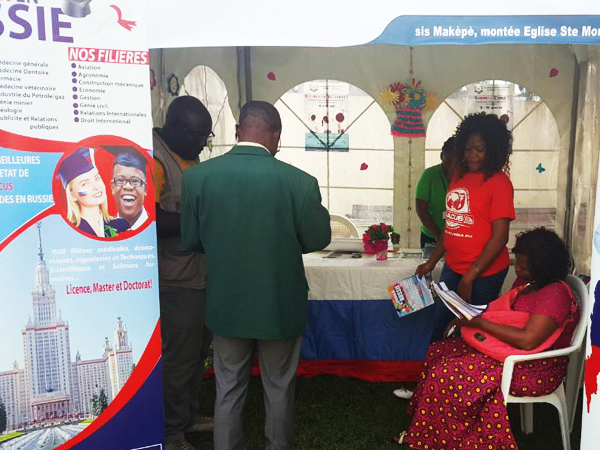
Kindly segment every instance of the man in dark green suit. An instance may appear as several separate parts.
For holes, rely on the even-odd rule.
[[[307,286],[301,254],[323,249],[329,244],[331,237],[329,213],[322,205],[317,180],[303,171],[275,159],[281,134],[281,119],[276,109],[268,102],[251,101],[242,108],[236,133],[239,143],[223,156],[206,161],[184,172],[182,190],[182,239],[186,248],[207,254],[207,301],[206,324],[214,332],[214,364],[217,382],[214,440],[216,450],[246,450],[242,415],[252,364],[252,355],[257,349],[265,393],[266,415],[266,449],[291,450],[295,441],[294,407],[295,374],[299,360],[301,337],[306,324]]]

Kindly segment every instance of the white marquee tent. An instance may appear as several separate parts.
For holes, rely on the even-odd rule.
[[[284,2],[269,0],[254,2],[180,0],[176,2],[149,1],[153,76],[156,82],[153,97],[153,116],[159,126],[170,99],[185,92],[196,94],[208,105],[213,117],[224,117],[216,129],[215,149],[227,150],[233,142],[232,126],[241,106],[249,99],[265,100],[277,104],[286,125],[303,120],[297,109],[281,104],[293,102],[291,93],[302,93],[302,84],[316,80],[338,80],[348,83],[375,102],[372,111],[381,109],[388,121],[384,128],[355,125],[355,135],[370,135],[371,142],[357,147],[380,151],[379,163],[390,166],[375,178],[389,178],[388,184],[371,188],[389,192],[394,225],[407,247],[418,247],[418,219],[412,206],[416,182],[424,167],[436,159],[427,154],[439,148],[464,113],[452,99],[468,85],[489,80],[505,80],[532,94],[536,104],[524,105],[514,117],[514,152],[511,172],[525,227],[538,225],[536,211],[550,205],[553,212],[551,225],[570,242],[579,273],[590,274],[596,184],[600,149],[600,50],[600,15],[600,3],[585,1],[549,5],[547,1],[506,1],[502,3],[426,0],[409,4],[397,1],[347,2]],[[441,102],[439,108],[422,113],[428,137],[390,138],[389,128],[395,121],[394,111],[386,110],[379,94],[392,83],[414,78],[420,80],[424,88]],[[328,166],[342,157],[327,151],[327,155],[289,161],[318,176],[324,197],[337,189],[347,189],[368,204],[369,197],[361,193],[360,171],[366,166],[359,157],[342,171],[347,180],[335,186]],[[591,443],[596,429],[584,428],[583,442]],[[362,107],[349,112],[350,124],[365,111]],[[306,151],[295,143],[287,146],[299,155]],[[206,82],[209,75],[217,80],[214,84]],[[319,175],[323,164],[327,164],[327,172]],[[351,158],[353,143],[346,157]]]

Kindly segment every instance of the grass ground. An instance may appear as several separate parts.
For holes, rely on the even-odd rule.
[[[11,432],[13,433],[4,434],[0,435],[0,443],[11,439],[15,438],[24,434],[23,432]]]
[[[391,444],[391,437],[408,427],[410,418],[406,412],[407,401],[399,399],[392,394],[392,390],[402,385],[394,383],[372,383],[353,379],[323,376],[310,379],[298,379],[296,393],[297,419],[297,437],[296,450],[387,450],[398,449],[397,445]],[[552,406],[543,404],[534,406],[534,434],[527,436],[520,432],[518,405],[509,405],[509,414],[520,450],[562,450],[562,444],[557,412]],[[249,450],[264,449],[264,410],[260,378],[252,377],[245,412],[245,431]],[[204,415],[212,415],[215,392],[214,378],[205,380],[201,400]],[[212,435],[207,433],[198,433],[187,436],[191,443],[199,450],[213,450]],[[579,412],[572,435],[572,450],[579,450],[581,427],[581,414]]]

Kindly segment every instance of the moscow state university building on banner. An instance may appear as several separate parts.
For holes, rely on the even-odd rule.
[[[15,360],[12,370],[0,372],[0,398],[6,407],[8,431],[37,424],[64,422],[81,417],[92,416],[91,398],[103,389],[109,403],[114,398],[130,376],[133,369],[132,348],[128,341],[127,330],[121,318],[117,318],[114,334],[114,348],[107,337],[104,343],[103,354],[99,359],[82,360],[78,351],[74,362],[71,361],[69,326],[57,312],[54,286],[50,285],[49,272],[42,249],[41,222],[38,226],[39,246],[39,259],[35,265],[32,295],[33,314],[22,330],[24,367],[20,368]]]

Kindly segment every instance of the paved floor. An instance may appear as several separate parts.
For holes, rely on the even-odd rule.
[[[83,430],[89,424],[85,423],[86,424],[64,425],[46,428],[30,432],[22,436],[0,444],[0,450],[50,450],[59,446]]]

